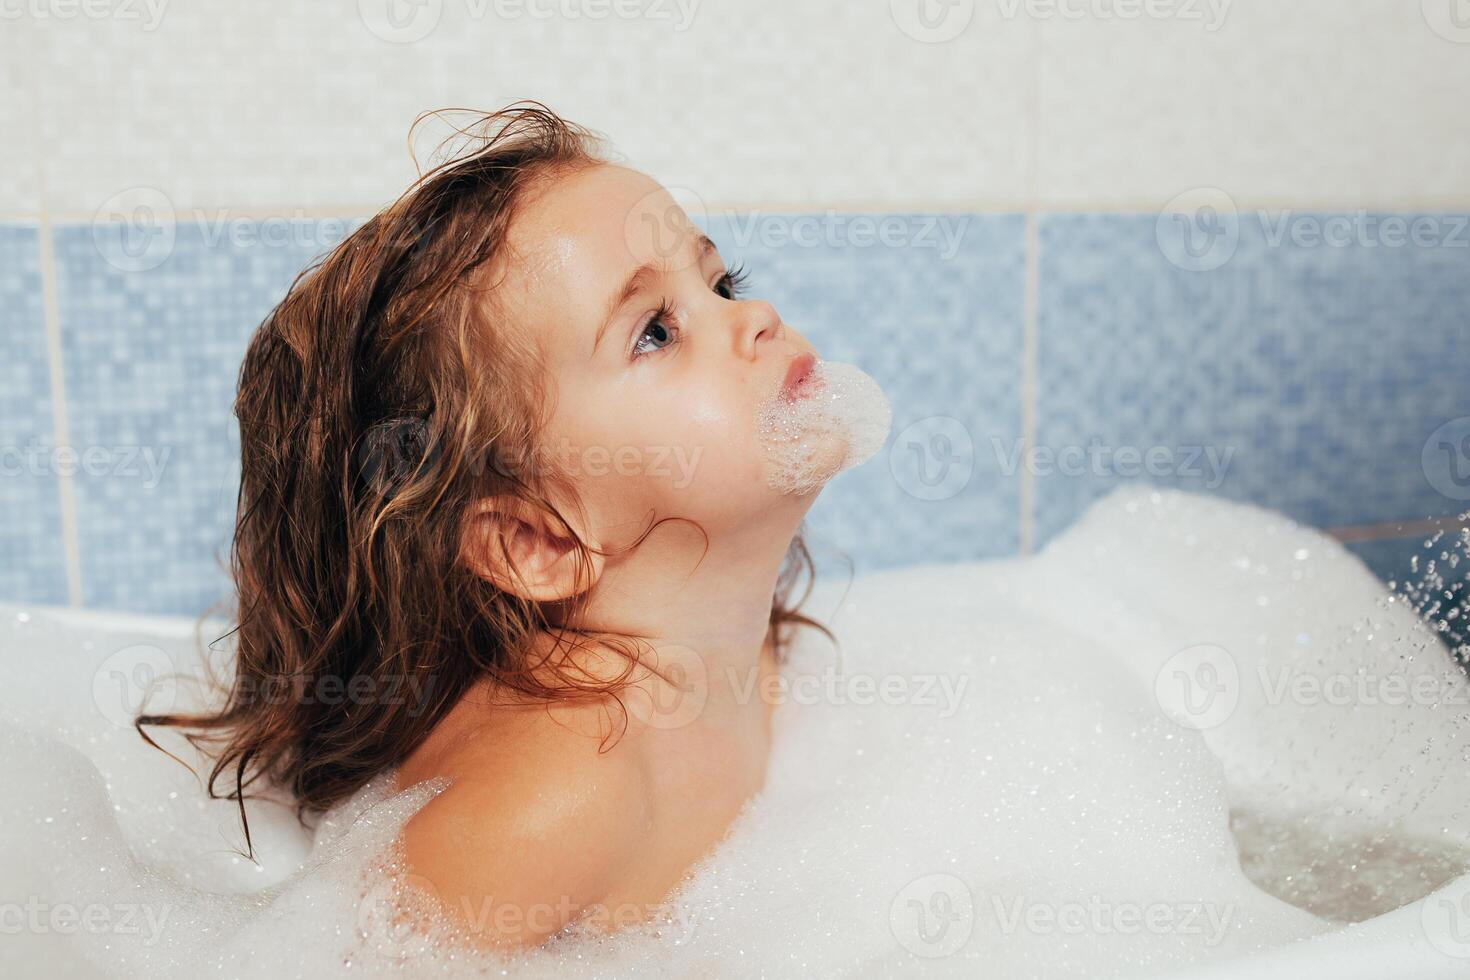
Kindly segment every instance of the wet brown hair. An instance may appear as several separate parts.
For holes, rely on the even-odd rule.
[[[238,800],[249,854],[253,853],[244,805],[246,790],[262,777],[294,794],[298,817],[326,810],[408,756],[473,685],[486,678],[535,700],[593,699],[616,694],[639,664],[637,649],[603,633],[595,637],[629,656],[628,669],[603,685],[552,666],[561,683],[544,683],[549,657],[530,664],[529,643],[543,631],[575,644],[594,636],[577,629],[591,586],[558,603],[538,603],[497,588],[461,561],[463,525],[474,502],[504,493],[551,516],[572,541],[585,570],[590,550],[552,503],[552,486],[576,500],[554,473],[515,465],[533,456],[547,403],[536,353],[497,320],[485,271],[501,253],[517,206],[536,182],[605,161],[599,137],[534,102],[522,101],[456,130],[462,146],[301,274],[254,334],[245,353],[236,398],[242,469],[230,563],[235,586],[233,678],[217,711],[139,715],[134,726],[156,748],[143,726],[173,726],[216,758],[206,786],[211,798]],[[811,556],[799,532],[785,557],[773,599],[768,640],[783,663],[795,626],[825,627],[797,611],[815,583]],[[263,692],[326,682],[336,691],[418,691],[422,697],[262,697]],[[789,597],[805,572],[807,590],[795,604]],[[228,773],[230,789],[221,796],[216,786]]]

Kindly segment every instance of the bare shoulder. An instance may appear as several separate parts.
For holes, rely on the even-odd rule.
[[[617,746],[599,755],[598,740],[566,733],[556,735],[554,726],[543,729],[533,739],[514,739],[511,744],[475,743],[448,757],[442,767],[454,782],[410,819],[401,834],[408,871],[427,880],[437,898],[461,918],[481,945],[538,945],[604,897],[637,851],[649,824],[644,780],[636,760]]]

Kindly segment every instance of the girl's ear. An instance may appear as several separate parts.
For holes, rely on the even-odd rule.
[[[538,603],[565,599],[591,588],[603,573],[603,556],[592,552],[589,568],[583,568],[568,527],[549,513],[511,496],[498,496],[478,501],[467,517],[462,536],[461,559],[469,569],[501,590]],[[598,545],[584,537],[584,542],[593,548]]]

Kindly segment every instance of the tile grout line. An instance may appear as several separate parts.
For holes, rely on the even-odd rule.
[[[31,102],[31,119],[39,209],[37,227],[37,244],[41,279],[44,329],[46,342],[53,433],[58,447],[70,444],[59,308],[57,276],[51,220],[47,205],[47,189],[44,170],[41,166],[40,135],[37,101],[33,98]],[[68,602],[71,607],[80,607],[83,603],[76,497],[72,474],[64,470],[56,474]]]
[[[1457,517],[1448,516],[1436,518],[1380,523],[1364,525],[1335,526],[1322,528],[1324,533],[1342,543],[1350,543],[1415,539],[1441,531],[1456,532],[1467,525],[1467,521]]]
[[[1038,163],[1042,69],[1042,33],[1039,25],[1034,25],[1035,54],[1032,60],[1033,66],[1030,113],[1031,117],[1027,173],[1028,188],[1024,227],[1024,261],[1023,334],[1021,377],[1021,458],[1025,460],[1034,441],[1037,427],[1037,368],[1040,241],[1036,197],[1039,167]],[[1025,556],[1033,551],[1035,532],[1035,480],[1031,467],[1023,464],[1019,475],[1018,496],[1018,553]]]
[[[712,212],[810,215],[831,212],[838,215],[965,214],[992,215],[1029,213],[1035,211],[1090,214],[1157,214],[1165,203],[1157,200],[1097,200],[1071,199],[1041,200],[1033,194],[1016,199],[896,200],[837,201],[824,203],[764,201],[705,204],[705,210]],[[1456,198],[1382,201],[1372,205],[1338,200],[1301,201],[1243,198],[1235,202],[1238,210],[1293,211],[1312,214],[1337,214],[1361,211],[1374,215],[1470,214],[1470,199]],[[184,221],[198,221],[283,219],[288,220],[366,220],[385,207],[267,207],[196,207],[183,209]],[[96,219],[96,212],[71,209],[54,209],[49,212],[53,224],[89,224]],[[0,222],[28,223],[40,221],[40,211],[0,211]]]
[[[1037,371],[1039,311],[1039,224],[1037,211],[1030,211],[1025,216],[1025,251],[1023,335],[1021,391],[1021,458],[1023,462],[1019,476],[1019,553],[1025,555],[1033,551],[1035,531],[1035,479],[1031,466],[1025,464],[1035,440],[1037,428]]]

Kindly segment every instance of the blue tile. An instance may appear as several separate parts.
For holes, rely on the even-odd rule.
[[[1014,215],[885,215],[775,214],[747,213],[712,215],[705,225],[728,263],[742,263],[750,273],[749,295],[767,299],[828,359],[857,363],[883,386],[893,408],[893,427],[884,449],[863,466],[837,476],[823,491],[806,518],[807,536],[822,575],[846,573],[845,555],[859,571],[920,562],[958,561],[1013,554],[1018,548],[1018,482],[1002,474],[992,440],[1009,446],[1019,436],[1023,309],[1024,218]]]
[[[0,524],[0,600],[42,603],[63,603],[67,600],[65,568],[57,484],[59,467],[70,466],[69,457],[56,454],[45,332],[37,230],[33,226],[0,225],[0,507],[7,516]]]
[[[90,606],[145,612],[196,614],[231,595],[226,569],[239,470],[239,442],[232,407],[238,371],[248,337],[306,264],[324,249],[311,222],[291,221],[289,234],[263,234],[273,227],[240,221],[225,229],[203,222],[180,222],[159,253],[133,248],[124,226],[68,226],[57,229],[55,240],[70,430],[77,447],[95,447],[107,464],[77,477],[77,502],[84,603]]]
[[[1153,215],[1052,215],[1042,218],[1038,342],[1038,446],[1056,450],[1073,446],[1065,472],[1054,466],[1037,478],[1037,527],[1042,540],[1066,526],[1088,503],[1122,480],[1135,478],[1260,503],[1318,526],[1365,524],[1454,513],[1466,504],[1437,490],[1422,461],[1427,439],[1442,423],[1470,414],[1470,390],[1462,370],[1470,360],[1470,239],[1454,216],[1435,219],[1444,233],[1435,243],[1390,245],[1387,238],[1336,246],[1277,237],[1279,215],[1251,215],[1240,215],[1238,247],[1228,261],[1211,271],[1191,271],[1166,259]],[[1091,448],[1155,453],[1150,462],[1077,454]],[[1217,465],[1189,457],[1199,448],[1213,449]]]

